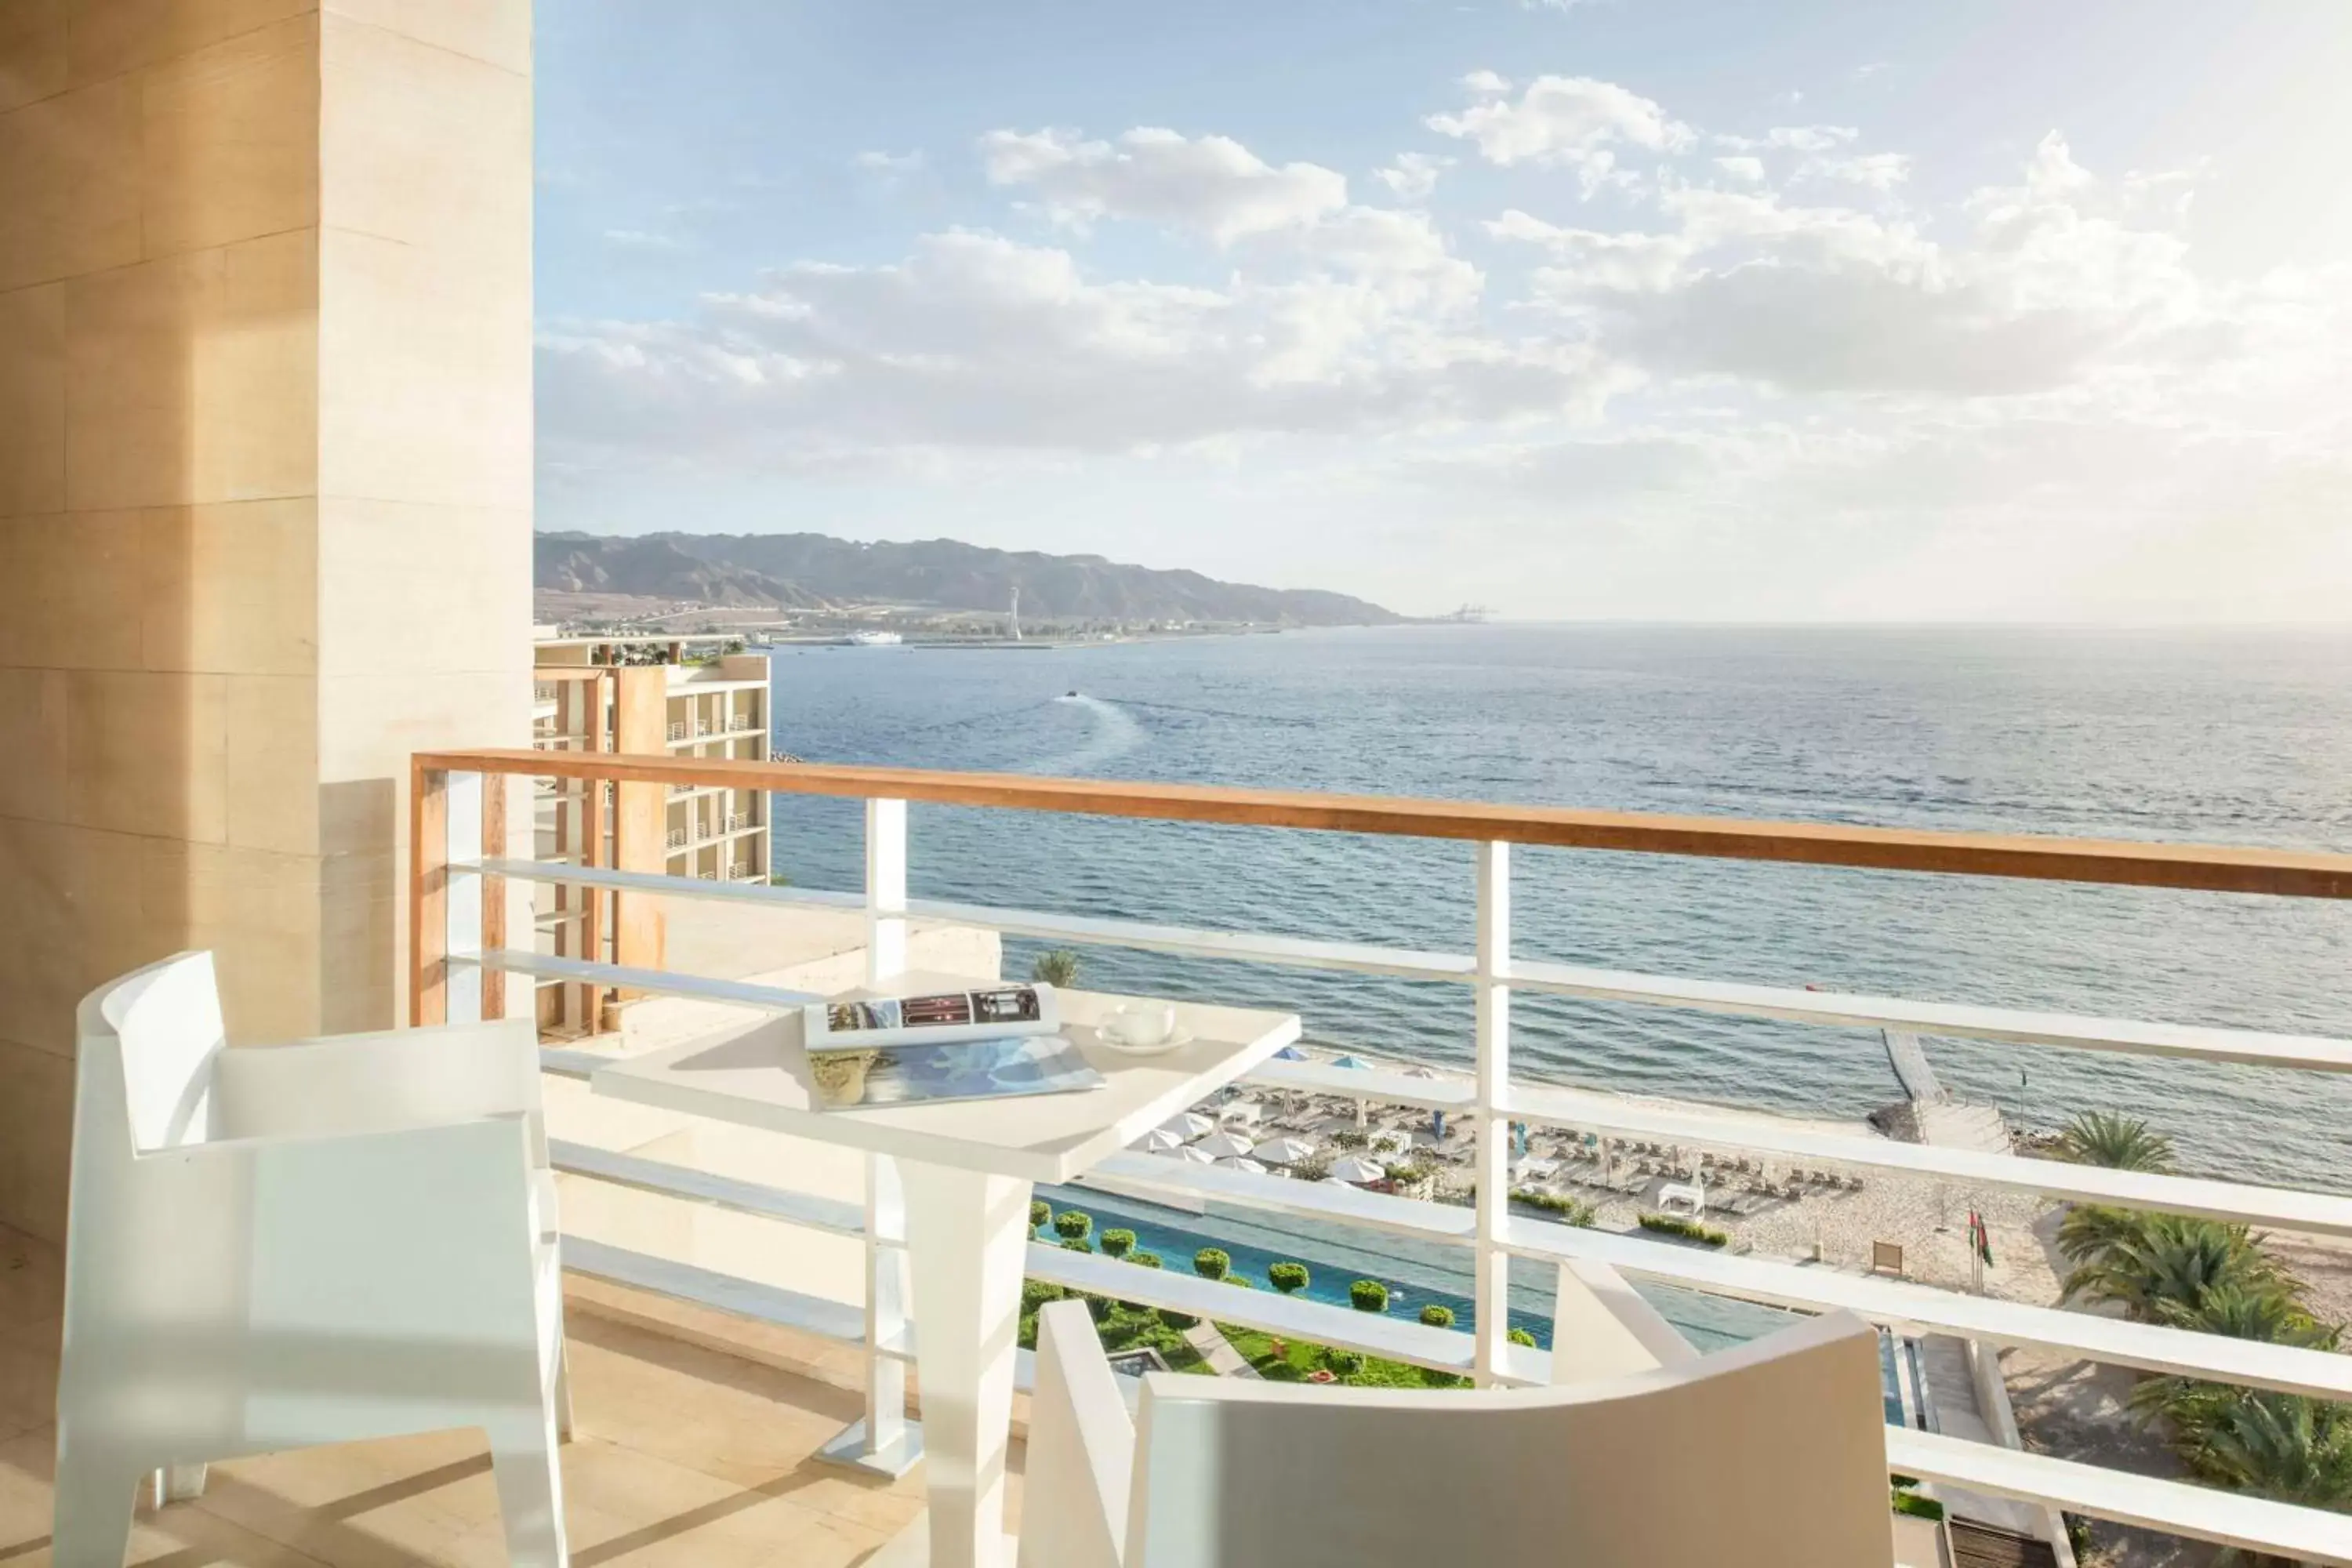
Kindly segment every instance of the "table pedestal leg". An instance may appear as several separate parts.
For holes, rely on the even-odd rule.
[[[1029,1229],[1030,1182],[904,1161],[901,1165],[923,1430],[930,1568],[999,1568],[1012,1560],[1004,1554],[1004,1498],[1021,1293]]]

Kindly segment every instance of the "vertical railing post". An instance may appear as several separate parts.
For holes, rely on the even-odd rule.
[[[1495,1385],[1507,1367],[1509,1255],[1502,1247],[1509,1201],[1509,1002],[1510,896],[1508,843],[1490,840],[1477,845],[1475,958],[1475,1376],[1480,1386]]]
[[[486,888],[481,875],[446,875],[445,879],[444,963],[446,1022],[473,1024],[485,1018],[485,972],[479,962],[484,950]],[[457,867],[480,867],[486,818],[486,777],[481,772],[453,772],[446,776],[444,863],[453,873]]]
[[[906,1419],[906,1367],[903,1359],[881,1353],[885,1345],[903,1346],[909,1319],[904,1205],[897,1163],[885,1155],[866,1156],[866,1397],[863,1421],[827,1446],[825,1456],[898,1478],[920,1457],[920,1430]],[[905,972],[907,962],[907,802],[876,798],[866,803],[866,984],[878,990],[895,984]]]
[[[480,775],[480,829],[477,851],[486,868],[476,879],[479,887],[479,951],[488,952],[505,949],[509,943],[510,886],[508,879],[487,869],[488,863],[504,860],[509,853],[508,806],[515,774],[486,773]],[[479,1014],[485,1020],[507,1017],[507,974],[501,970],[485,967],[479,971]],[[531,981],[525,975],[520,988],[527,990]]]
[[[425,1026],[446,1021],[446,900],[448,879],[446,819],[448,773],[439,769],[429,770],[412,760],[410,791],[409,976],[409,1020],[411,1026]]]

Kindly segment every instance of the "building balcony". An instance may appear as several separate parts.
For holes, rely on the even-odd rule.
[[[596,1301],[572,1332],[633,1401],[611,1438],[695,1462],[665,1424],[709,1425],[691,1403],[656,1411],[661,1381],[606,1355],[693,1365],[714,1409],[782,1391],[806,1402],[772,1418],[794,1436],[759,1449],[767,1495],[780,1501],[821,1472],[810,1456],[856,1411],[854,1390],[895,1385],[911,1355],[903,1329],[866,1286],[907,1241],[866,1224],[866,1163],[818,1141],[637,1107],[618,1118],[590,1084],[647,1049],[729,1037],[882,968],[883,955],[961,931],[1251,966],[1409,979],[1458,997],[1469,1060],[1359,1059],[1330,1047],[1268,1055],[1194,1109],[1261,1162],[1217,1163],[1156,1150],[1149,1129],[1041,1198],[1163,1230],[1163,1243],[1308,1253],[1323,1289],[1230,1290],[1171,1264],[1159,1272],[1040,1242],[1025,1254],[1031,1279],[1222,1323],[1253,1351],[1268,1337],[1504,1388],[1585,1375],[1586,1336],[1549,1342],[1554,1270],[1630,1282],[1685,1350],[1709,1351],[1811,1312],[1847,1310],[1885,1331],[1887,1467],[1922,1480],[1956,1521],[2063,1548],[2062,1512],[2324,1562],[2352,1558],[2342,1517],[2116,1466],[2103,1450],[2032,1451],[2019,1441],[2011,1385],[2072,1365],[2124,1391],[2155,1374],[2327,1401],[2352,1400],[2352,1358],[2321,1349],[2221,1336],[2059,1300],[2038,1237],[2068,1207],[2207,1216],[2334,1248],[2352,1234],[2352,1197],[2027,1156],[1968,1118],[1919,1113],[1916,1138],[1544,1081],[1512,1062],[1510,994],[1880,1034],[1901,1070],[1915,1073],[1917,1037],[2265,1068],[2279,1074],[2352,1068],[2352,1042],[1697,976],[1614,972],[1513,955],[1512,844],[2291,897],[2352,897],[2352,860],[2326,855],[1920,833],[1437,803],[741,763],[674,756],[625,758],[635,776],[703,787],[867,796],[869,887],[840,892],[744,883],[745,865],[672,879],[669,901],[722,925],[809,921],[856,944],[784,970],[765,938],[734,960],[648,974],[525,949],[479,951],[478,931],[419,942],[418,994],[463,968],[644,992],[621,1035],[545,1054],[573,1294]],[[1435,951],[1319,934],[1200,929],[906,897],[906,801],[1465,841],[1473,943]],[[425,756],[427,787],[478,790],[484,767],[593,778],[609,756]],[[1385,1270],[1451,1318],[1357,1311],[1329,1284]],[[634,897],[643,875],[551,862],[494,874]],[[877,1533],[897,1529],[921,1496],[919,1469],[884,1490]],[[1957,1233],[1979,1211],[2004,1269],[1988,1280]],[[772,1363],[838,1374],[784,1389]],[[1643,1219],[1692,1208],[1698,1225],[1676,1235]],[[605,1330],[603,1303],[626,1299],[630,1335]],[[463,859],[424,874],[483,875]]]

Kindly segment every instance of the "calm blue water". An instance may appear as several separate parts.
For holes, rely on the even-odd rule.
[[[777,743],[814,760],[1370,792],[1523,803],[2352,849],[2352,636],[2341,633],[1485,627],[1342,631],[1038,651],[780,649],[773,658]],[[2313,902],[1522,848],[1515,854],[1516,946],[1521,954],[1652,972],[2352,1036],[2352,908]],[[1303,832],[1065,817],[914,805],[911,876],[917,895],[1413,946],[1470,945],[1471,847]],[[2338,1079],[2018,1047],[1930,1043],[1937,1066],[1957,1088],[2048,1126],[2079,1108],[2110,1107],[2149,1117],[2204,1171],[2351,1189],[2352,1084]],[[1521,995],[1514,1004],[1515,1066],[1523,1076],[1804,1113],[1857,1116],[1897,1096],[1877,1035]],[[1084,957],[1087,983],[1298,1010],[1313,1040],[1466,1065],[1472,1057],[1467,989],[1096,950]],[[855,803],[779,798],[775,864],[803,886],[856,889],[861,874],[860,822]],[[1007,972],[1025,972],[1033,949],[1008,943]]]
[[[1467,1332],[1476,1324],[1472,1282],[1464,1248],[1383,1235],[1369,1247],[1352,1238],[1364,1233],[1256,1212],[1221,1207],[1206,1217],[1092,1190],[1045,1187],[1036,1193],[1057,1213],[1073,1207],[1092,1216],[1096,1238],[1107,1228],[1135,1230],[1139,1249],[1160,1255],[1165,1268],[1188,1272],[1197,1251],[1213,1246],[1226,1250],[1235,1272],[1259,1289],[1270,1289],[1267,1270],[1276,1261],[1302,1261],[1309,1268],[1307,1299],[1350,1309],[1349,1285],[1358,1279],[1373,1279],[1391,1288],[1390,1315],[1415,1321],[1423,1306],[1442,1305],[1454,1310],[1456,1329]],[[1791,1315],[1771,1308],[1640,1280],[1634,1287],[1703,1353],[1746,1342],[1789,1325]],[[1509,1299],[1509,1326],[1528,1331],[1542,1348],[1550,1347],[1555,1288],[1551,1268],[1515,1259]]]

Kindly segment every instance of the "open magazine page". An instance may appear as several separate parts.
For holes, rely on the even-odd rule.
[[[966,1100],[1089,1089],[1101,1087],[1105,1081],[1070,1042],[1057,1036],[1035,1036],[886,1047],[866,1045],[809,1055],[820,1110],[835,1110],[926,1102]]]
[[[1052,986],[1045,984],[1012,984],[903,996],[808,1004],[803,1010],[805,1047],[812,1055],[834,1050],[1050,1035],[1059,1028],[1058,1004]]]

